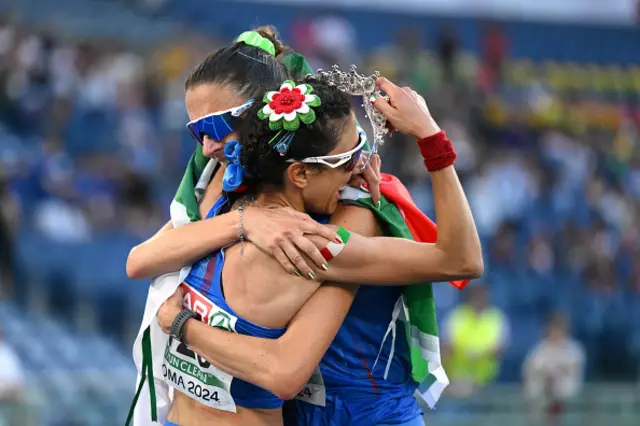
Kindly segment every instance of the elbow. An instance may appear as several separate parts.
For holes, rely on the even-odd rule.
[[[475,279],[479,278],[483,275],[484,271],[484,264],[483,260],[482,255],[477,255],[463,260],[459,268],[459,273],[466,279]]]
[[[146,278],[145,272],[139,259],[136,251],[138,247],[136,246],[131,250],[127,259],[126,266],[126,273],[129,279],[133,280],[137,280]]]
[[[267,382],[264,387],[281,399],[286,400],[294,399],[298,395],[305,385],[309,377],[305,377],[303,374],[296,372],[295,364],[285,361],[286,358],[281,358],[279,361],[272,363],[268,375]]]
[[[273,393],[279,398],[283,400],[291,400],[298,396],[301,390],[304,386],[304,384],[299,386],[292,383],[287,383],[286,381],[280,383],[274,391]]]
[[[443,275],[445,275],[446,280],[470,280],[480,278],[484,272],[484,263],[481,255],[477,256],[465,256],[455,255],[457,256],[451,255],[447,256],[445,255],[442,263],[443,267]]]

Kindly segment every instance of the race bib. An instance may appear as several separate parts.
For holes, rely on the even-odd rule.
[[[318,406],[325,407],[326,403],[326,392],[322,375],[319,367],[317,365],[310,379],[295,399],[303,401]]]
[[[171,337],[165,350],[162,368],[164,379],[172,387],[200,403],[209,407],[225,411],[236,412],[236,406],[230,392],[233,376],[219,369],[194,352],[185,344]],[[194,312],[199,320],[208,324],[231,332],[235,332],[236,317],[227,313],[187,284],[183,283],[182,288],[184,292],[183,307]]]

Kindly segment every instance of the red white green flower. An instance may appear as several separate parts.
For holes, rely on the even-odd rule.
[[[257,112],[260,119],[269,119],[269,126],[271,130],[276,131],[283,129],[287,131],[294,131],[298,129],[301,122],[305,124],[310,124],[315,120],[316,116],[312,107],[318,107],[321,103],[320,99],[317,95],[312,94],[313,88],[308,84],[301,84],[296,86],[293,81],[288,80],[283,83],[278,91],[271,91],[266,93],[263,99],[266,105]]]

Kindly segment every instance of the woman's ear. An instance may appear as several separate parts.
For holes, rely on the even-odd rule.
[[[298,188],[303,189],[307,187],[308,183],[309,176],[312,172],[312,169],[302,162],[296,161],[290,165],[287,169],[287,175],[288,179],[292,184]]]

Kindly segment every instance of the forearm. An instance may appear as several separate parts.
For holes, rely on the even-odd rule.
[[[463,274],[473,275],[482,273],[483,266],[481,245],[469,204],[453,165],[431,173],[431,178],[433,189],[436,218],[438,229],[436,245],[444,254],[445,261],[449,263],[451,269],[459,271]]]
[[[233,333],[214,328],[196,320],[189,320],[185,326],[184,336],[188,346],[215,366],[238,378],[268,390],[283,399],[292,399],[307,381],[336,335],[355,297],[356,287],[337,284],[325,284],[312,296],[291,321],[284,335],[277,339],[267,339]],[[176,309],[175,316],[180,311]]]
[[[186,340],[191,348],[217,367],[239,378],[268,390],[285,399],[293,398],[307,381],[336,335],[354,299],[357,287],[343,284],[327,283],[320,287],[299,310],[287,326],[287,331],[279,339],[271,340],[225,332],[192,320],[187,323],[185,333]],[[376,235],[379,230],[373,214],[368,210],[351,206],[340,206],[331,220],[339,225],[349,225],[366,235]],[[169,312],[163,311],[163,323],[169,325],[178,313],[180,309],[176,306]]]
[[[141,279],[154,277],[165,273],[172,272],[191,264],[212,252],[231,243],[237,239],[239,220],[239,214],[235,211],[208,219],[187,224],[177,228],[168,229],[160,232],[150,239],[135,247],[131,251],[128,258],[126,267],[128,276],[133,279]]]
[[[265,389],[272,390],[271,371],[267,366],[278,366],[280,348],[278,340],[258,338],[253,336],[241,335],[215,328],[196,320],[189,320],[185,326],[184,337],[189,347],[217,367],[240,379],[254,384]]]
[[[432,243],[418,243],[407,239],[387,237],[366,238],[351,232],[351,237],[342,252],[332,260],[327,271],[316,270],[316,274],[319,280],[371,285],[405,285],[475,278],[479,275],[479,271],[475,269],[466,270],[461,267],[461,262],[451,259],[451,255]]]

